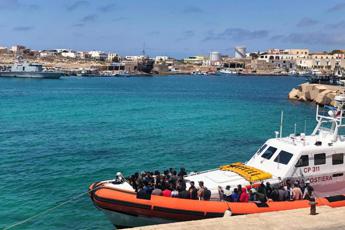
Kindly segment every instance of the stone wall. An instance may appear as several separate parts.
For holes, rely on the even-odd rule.
[[[341,86],[326,85],[318,84],[313,84],[305,83],[298,86],[298,87],[291,90],[288,96],[289,100],[307,101],[314,102],[321,105],[333,105],[333,100],[335,96],[340,94],[344,94],[345,90],[345,88]]]

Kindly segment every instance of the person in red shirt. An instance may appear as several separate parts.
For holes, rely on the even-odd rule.
[[[171,196],[172,191],[169,189],[167,188],[162,191],[162,196],[168,197],[172,197]]]
[[[239,202],[248,202],[249,198],[249,196],[246,190],[246,188],[242,188],[242,190],[239,200]]]

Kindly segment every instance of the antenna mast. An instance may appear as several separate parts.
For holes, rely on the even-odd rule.
[[[281,113],[281,117],[280,128],[280,138],[282,138],[283,126],[283,121],[284,113],[282,109]]]

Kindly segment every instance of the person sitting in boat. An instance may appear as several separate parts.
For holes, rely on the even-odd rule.
[[[155,195],[161,196],[162,194],[161,185],[158,183],[157,183],[152,191],[153,192],[150,194]]]
[[[248,202],[249,200],[249,196],[247,192],[246,188],[242,188],[241,193],[239,198],[239,202]]]
[[[255,188],[251,188],[250,190],[249,188],[249,192],[248,197],[249,195],[249,200],[247,201],[250,201],[255,202],[257,199],[257,190],[256,192]]]
[[[232,198],[231,200],[231,196],[232,194],[230,189],[232,188],[228,185],[227,185],[223,193],[223,200],[226,201],[231,202]]]
[[[238,202],[239,200],[239,196],[237,187],[236,189],[235,187],[230,197],[232,203],[233,202]]]
[[[191,181],[190,184],[190,186],[188,190],[189,195],[190,199],[197,200],[198,198],[197,189],[196,189],[194,181]]]
[[[175,185],[172,185],[173,191],[172,189],[171,196],[172,197],[173,197],[177,198],[179,195],[179,194],[178,190],[177,190]]]
[[[165,197],[171,197],[172,190],[171,189],[168,185],[162,192],[162,195]]]
[[[143,190],[144,190],[146,194],[151,194],[154,189],[153,188],[149,182],[145,180],[143,183],[144,185]]]

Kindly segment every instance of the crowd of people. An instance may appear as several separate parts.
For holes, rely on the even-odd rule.
[[[293,182],[289,179],[285,181],[285,184],[278,185],[272,186],[268,181],[266,184],[262,182],[260,185],[255,188],[252,186],[243,187],[239,185],[235,188],[231,189],[231,186],[226,186],[224,190],[222,187],[218,187],[219,194],[221,199],[225,201],[232,202],[256,202],[258,201],[264,203],[268,200],[277,201],[287,201],[300,200],[304,199],[309,200],[313,197],[313,189],[308,180],[302,183],[297,180]]]
[[[170,170],[166,170],[161,173],[159,171],[149,172],[136,173],[131,176],[127,179],[132,186],[138,194],[145,194],[158,195],[168,197],[175,197],[185,199],[205,200],[209,200],[211,196],[211,191],[207,189],[202,181],[198,181],[198,189],[196,186],[194,181],[190,181],[188,189],[184,177],[187,174],[185,169],[181,168],[178,172],[172,168],[168,169]]]
[[[204,200],[210,200],[211,196],[211,191],[205,186],[203,181],[199,181],[197,187],[194,181],[188,181],[189,185],[188,187],[184,178],[187,174],[185,169],[181,168],[178,172],[171,168],[162,172],[159,171],[136,173],[129,177],[127,180],[138,194],[147,195],[156,195],[168,197],[173,197],[185,199]],[[232,189],[229,185],[224,188],[218,187],[219,199],[230,202],[267,202],[267,200],[278,201],[284,201],[308,199],[308,200],[313,197],[313,189],[311,186],[309,180],[301,182],[297,180],[293,182],[289,179],[279,186],[276,185],[272,186],[268,181],[266,184],[262,182],[258,187],[253,185],[244,187],[240,185]]]

